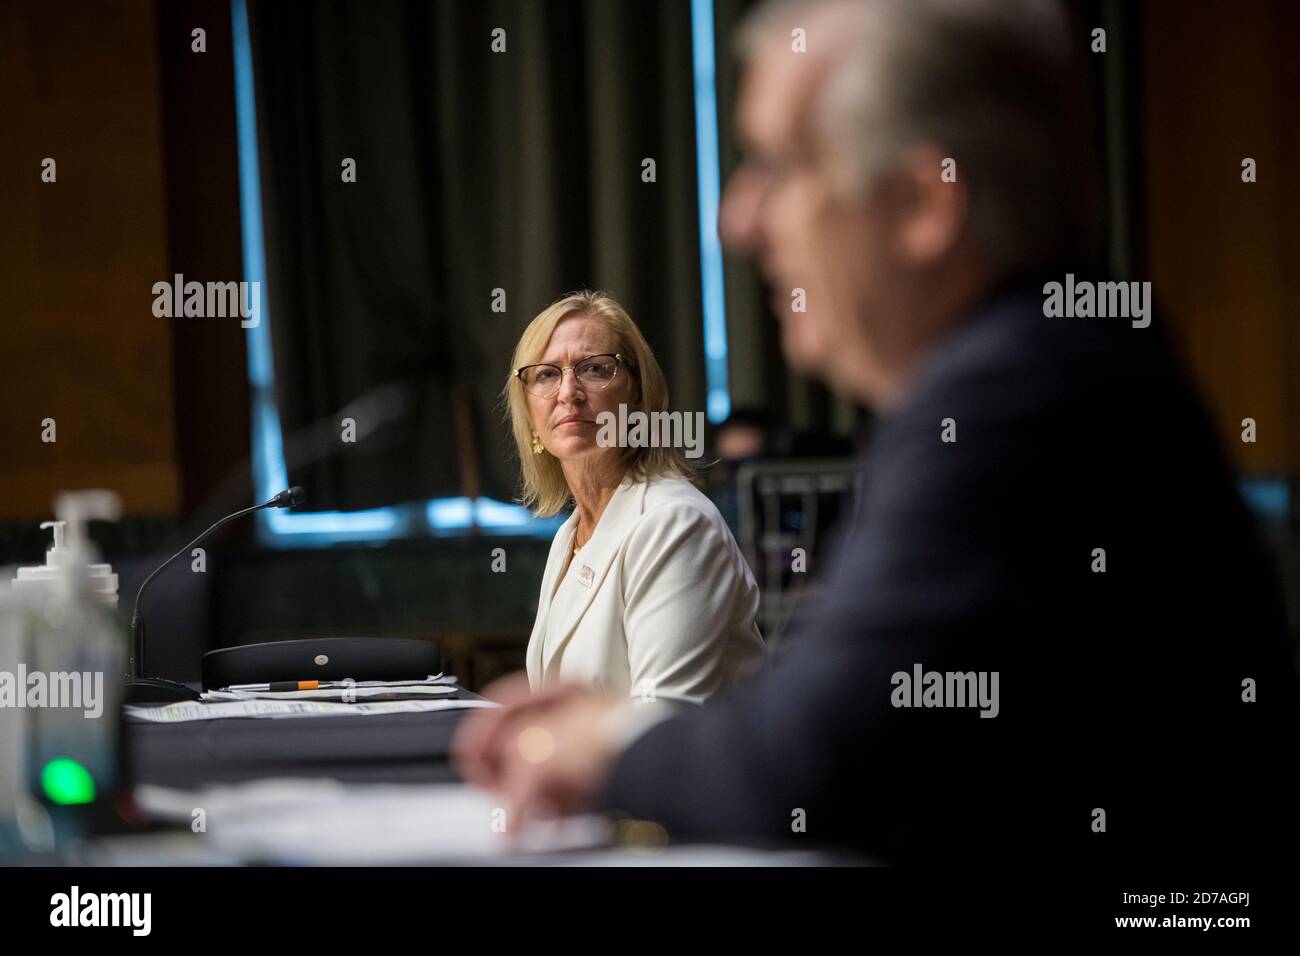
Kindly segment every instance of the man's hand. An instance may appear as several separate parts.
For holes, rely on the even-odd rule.
[[[530,818],[582,812],[593,808],[617,752],[603,724],[610,713],[627,702],[603,696],[578,685],[563,684],[530,695],[526,677],[518,673],[493,684],[483,693],[504,705],[499,709],[475,711],[462,723],[453,742],[452,755],[460,774],[470,783],[502,793],[507,799],[512,831],[519,833]]]

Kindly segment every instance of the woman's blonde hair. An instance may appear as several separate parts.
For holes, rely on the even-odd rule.
[[[667,412],[669,399],[665,377],[645,338],[620,303],[605,292],[585,290],[566,294],[537,315],[524,330],[514,352],[510,372],[503,394],[507,405],[521,471],[520,501],[540,517],[552,516],[567,507],[572,497],[558,460],[547,451],[535,455],[532,448],[533,429],[525,391],[514,370],[538,362],[558,323],[572,316],[592,317],[606,324],[615,334],[622,367],[635,385],[629,411]],[[640,480],[664,476],[694,478],[694,473],[680,449],[671,447],[623,448],[623,455],[631,475]]]

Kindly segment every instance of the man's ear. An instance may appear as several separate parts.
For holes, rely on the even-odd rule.
[[[917,267],[929,266],[947,254],[957,243],[968,221],[969,193],[958,163],[933,146],[921,146],[909,151],[891,176],[896,230],[896,252],[900,259]]]

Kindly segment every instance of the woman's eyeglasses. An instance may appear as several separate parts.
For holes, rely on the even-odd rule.
[[[571,365],[565,367],[544,363],[530,365],[515,369],[514,374],[529,393],[548,400],[558,394],[564,370],[572,370],[577,381],[584,389],[602,390],[609,386],[617,376],[622,360],[620,354],[599,354],[586,357]]]

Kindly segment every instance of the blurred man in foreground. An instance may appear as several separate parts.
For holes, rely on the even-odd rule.
[[[1294,679],[1276,587],[1204,416],[1135,291],[1106,310],[1059,315],[1045,306],[1047,283],[1085,282],[1098,244],[1095,148],[1068,29],[1054,4],[1024,0],[848,0],[764,8],[743,30],[747,66],[736,120],[748,154],[729,184],[719,227],[728,246],[756,256],[769,280],[787,359],[881,416],[865,461],[861,496],[819,598],[780,645],[769,670],[697,711],[665,719],[578,688],[560,687],[530,698],[518,682],[496,689],[506,708],[469,720],[456,741],[458,764],[468,780],[505,792],[516,816],[603,810],[660,823],[673,839],[796,840],[852,847],[884,860],[986,863],[1009,854],[1067,853],[1079,859],[1257,854],[1276,844],[1274,731],[1288,715]],[[808,310],[791,309],[798,289]]]

